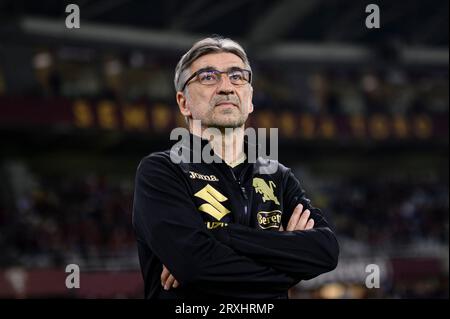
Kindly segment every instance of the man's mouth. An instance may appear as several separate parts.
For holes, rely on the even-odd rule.
[[[234,103],[230,102],[226,101],[228,102],[221,102],[217,104],[216,103],[216,107],[237,107],[238,109],[238,105]]]

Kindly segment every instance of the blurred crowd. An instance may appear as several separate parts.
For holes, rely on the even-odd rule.
[[[65,264],[72,258],[76,257],[82,260],[97,262],[101,266],[102,259],[117,258],[122,255],[129,256],[135,255],[135,240],[131,225],[131,203],[132,193],[129,186],[112,183],[104,176],[91,175],[72,179],[62,176],[35,176],[34,186],[28,194],[24,194],[16,199],[14,209],[7,209],[6,204],[1,207],[0,214],[0,221],[2,254],[1,258],[3,265],[14,264],[45,266]]]
[[[134,256],[136,252],[134,234],[131,226],[132,194],[132,175],[125,181],[113,181],[105,176],[89,175],[72,178],[61,176],[34,175],[34,183],[29,192],[21,195],[14,200],[15,207],[8,206],[5,200],[0,207],[0,243],[3,252],[0,258],[1,263],[49,265],[63,263],[73,255],[88,261],[95,261],[122,256]],[[374,179],[358,179],[325,184],[318,190],[311,192],[312,203],[323,210],[335,226],[340,237],[349,239],[365,246],[366,253],[378,253],[421,242],[431,242],[440,245],[448,245],[448,213],[449,209],[448,182],[436,178],[422,179],[378,177]],[[352,247],[344,247],[351,252]]]
[[[121,177],[88,173],[72,176],[64,172],[49,174],[28,168],[29,174],[8,177],[8,168],[0,171],[0,177],[4,182],[0,189],[0,269],[13,266],[38,267],[61,266],[73,261],[101,269],[108,265],[122,269],[127,268],[138,269],[135,239],[131,225],[131,218],[134,176],[130,175]],[[307,181],[305,187],[314,205],[321,208],[334,225],[339,238],[343,240],[342,250],[343,256],[420,254],[432,252],[436,256],[436,247],[448,247],[448,222],[449,202],[448,176],[442,176],[431,166],[432,176],[422,177],[404,175],[394,176],[380,172],[367,172],[370,176],[351,177],[344,174],[338,178],[314,176],[318,187]],[[447,117],[449,108],[448,83],[448,68],[413,69],[398,65],[363,67],[320,66],[271,64],[265,66],[256,60],[252,65],[254,73],[254,104],[257,109],[284,110],[334,116],[383,114],[396,115],[425,114],[438,117]],[[135,52],[124,55],[106,53],[80,48],[62,48],[51,50],[33,48],[15,71],[23,75],[11,77],[0,61],[0,96],[17,96],[38,99],[66,98],[111,99],[121,105],[138,101],[161,102],[174,106],[173,72],[178,57],[151,56],[147,53]],[[448,287],[443,287],[440,280],[431,284],[426,280],[408,285],[397,283],[387,294],[392,297],[448,296]],[[336,295],[343,297],[378,297],[356,287],[332,286],[321,292],[313,291],[309,297]],[[22,79],[13,83],[11,78]]]
[[[354,67],[335,65],[325,66],[298,64],[263,63],[259,61],[253,61],[254,105],[259,108],[284,109],[315,114],[346,115],[369,115],[375,113],[406,115],[420,113],[439,115],[448,114],[449,105],[448,84],[448,68],[431,67],[424,69],[407,67],[399,65],[378,65]],[[139,101],[163,102],[171,105],[175,104],[173,78],[177,57],[156,55],[140,52],[125,54],[103,53],[88,49],[71,47],[67,48],[39,49],[28,48],[31,58],[20,65],[22,73],[30,75],[25,84],[9,83],[8,79],[12,76],[2,76],[2,67],[0,63],[0,95],[13,95],[17,90],[22,95],[35,97],[106,98],[125,103]]]
[[[341,235],[365,243],[376,252],[385,252],[390,248],[400,247],[421,242],[431,242],[443,244],[448,244],[449,224],[448,225],[449,197],[448,181],[432,178],[416,178],[406,177],[400,178],[378,177],[373,179],[359,178],[345,182],[329,187],[324,195],[328,203],[327,208],[332,214],[337,229]]]

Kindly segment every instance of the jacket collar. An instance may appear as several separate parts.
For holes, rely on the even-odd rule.
[[[189,150],[192,157],[195,149],[196,152],[200,152],[200,158],[205,147],[208,147],[216,160],[215,162],[225,162],[213,151],[212,146],[209,142],[209,140],[203,138],[197,135],[190,133],[189,136],[189,140],[185,140],[185,142],[182,146]],[[254,148],[256,155],[255,161],[258,156],[259,145],[248,141],[248,138],[245,134],[244,139],[244,152],[246,156],[246,160],[243,162],[248,163],[249,157],[249,149]],[[202,161],[203,163],[203,158]]]

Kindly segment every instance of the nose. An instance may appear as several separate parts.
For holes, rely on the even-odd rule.
[[[227,95],[236,93],[235,92],[235,88],[233,84],[231,82],[229,78],[226,74],[222,74],[222,76],[217,87],[217,94],[222,94]]]

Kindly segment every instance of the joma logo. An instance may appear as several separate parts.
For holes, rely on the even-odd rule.
[[[190,172],[190,176],[188,176],[192,179],[199,179],[209,181],[219,181],[219,179],[214,175],[204,175],[191,171]]]

